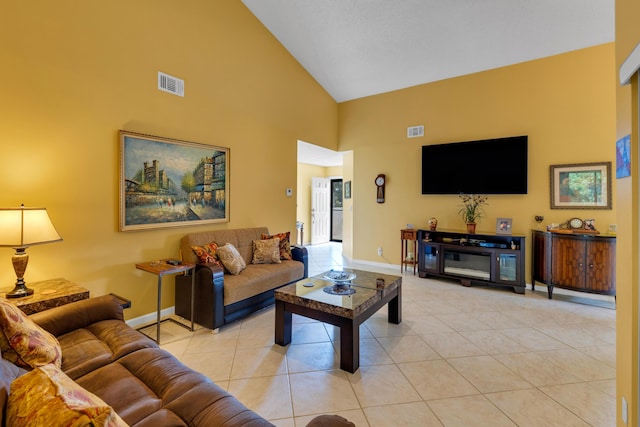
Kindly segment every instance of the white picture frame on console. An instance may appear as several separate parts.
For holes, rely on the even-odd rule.
[[[497,218],[496,223],[496,234],[511,235],[512,233],[512,218]]]

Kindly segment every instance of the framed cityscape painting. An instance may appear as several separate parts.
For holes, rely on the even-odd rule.
[[[126,231],[222,222],[229,222],[229,149],[225,148],[161,137],[135,133],[120,130],[119,223],[120,231]]]

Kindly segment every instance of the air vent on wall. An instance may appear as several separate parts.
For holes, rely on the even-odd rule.
[[[417,126],[407,127],[407,137],[410,138],[420,137],[424,136],[424,125],[421,125]]]
[[[158,72],[158,89],[173,94],[184,97],[184,80],[177,78],[161,72]]]

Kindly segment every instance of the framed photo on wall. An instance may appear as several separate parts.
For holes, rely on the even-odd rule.
[[[630,156],[631,152],[630,139],[630,135],[626,135],[626,136],[616,141],[616,178],[620,178],[629,177],[631,174],[631,163]]]
[[[591,163],[556,165],[550,165],[550,181],[551,209],[612,209],[611,194],[611,162],[602,162],[600,163]]]
[[[509,235],[512,234],[512,218],[497,218],[496,223],[496,234],[505,234]]]
[[[120,130],[119,223],[120,231],[126,231],[223,222],[229,222],[229,148],[220,147],[173,139],[130,132]]]
[[[344,198],[347,199],[351,199],[351,181],[346,181],[344,184]]]

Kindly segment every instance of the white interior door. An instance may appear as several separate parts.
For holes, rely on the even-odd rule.
[[[311,231],[311,244],[324,243],[330,241],[330,215],[331,211],[330,202],[331,193],[330,184],[330,179],[326,178],[312,177],[312,187],[311,220],[312,224]]]

